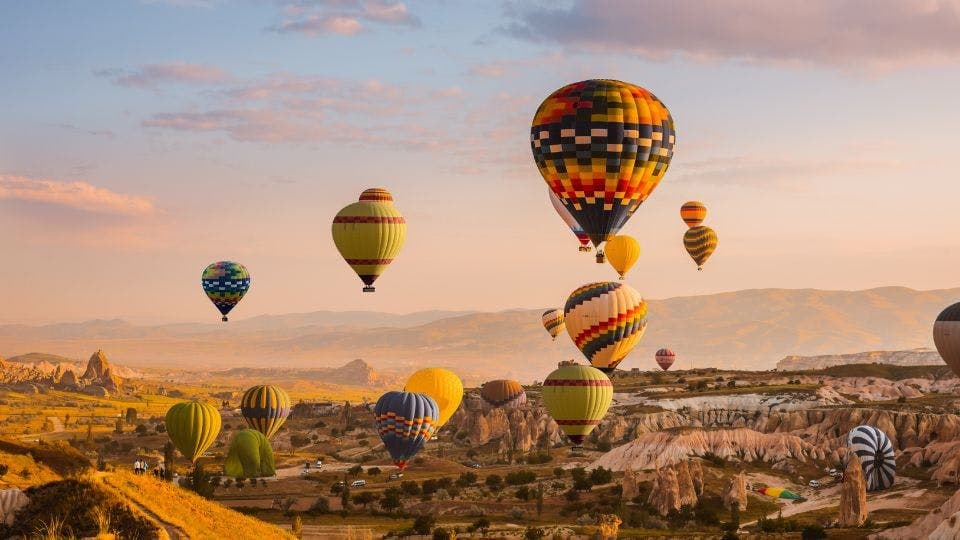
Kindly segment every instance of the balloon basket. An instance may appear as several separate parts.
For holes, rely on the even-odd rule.
[[[703,267],[702,266],[698,266],[698,270],[697,268],[698,271],[702,271]]]
[[[228,318],[227,316],[223,316],[221,320],[223,321],[221,322],[228,322]]]
[[[363,287],[363,292],[367,293],[368,292],[373,293],[371,292],[375,292],[375,287],[373,286],[367,286]]]
[[[606,262],[604,253],[600,252],[599,251],[596,255],[596,261],[598,264],[602,264]]]
[[[591,250],[592,249],[588,246],[580,246],[579,249],[580,252],[590,252]]]

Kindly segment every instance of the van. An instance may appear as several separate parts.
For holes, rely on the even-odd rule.
[[[812,488],[817,489],[821,487],[821,482],[817,480],[810,480],[808,485]]]
[[[356,480],[351,483],[351,487],[362,487],[366,486],[366,482],[365,480],[359,479],[360,480]]]

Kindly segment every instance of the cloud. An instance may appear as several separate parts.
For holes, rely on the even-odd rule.
[[[143,216],[152,214],[155,209],[153,204],[148,198],[118,193],[83,182],[68,182],[44,179],[35,179],[30,177],[7,174],[0,174],[0,199],[27,201],[66,207],[93,213],[126,216]]]
[[[109,139],[113,139],[117,136],[113,131],[106,129],[99,130],[83,128],[69,123],[57,123],[56,126],[67,131],[93,136],[101,136]]]
[[[906,168],[907,162],[890,159],[882,159],[852,156],[848,157],[835,157],[827,156],[821,159],[765,158],[742,156],[731,156],[682,163],[674,181],[681,182],[712,184],[719,182],[744,186],[774,188],[779,190],[786,189],[802,189],[805,184],[813,184],[824,178],[831,177],[838,174],[851,175],[873,174],[878,171],[891,171]]]
[[[365,22],[384,25],[418,27],[421,21],[410,12],[404,3],[395,1],[377,0],[321,0],[313,2],[286,0],[283,4],[284,21],[272,29],[281,33],[298,33],[310,36],[329,34],[345,36],[355,35],[365,29]]]
[[[557,53],[550,53],[527,58],[501,60],[497,60],[471,65],[467,71],[468,75],[483,77],[498,78],[524,70],[532,68],[542,68],[548,66],[554,66],[562,64],[567,61],[563,54]]]
[[[955,63],[960,57],[960,3],[956,0],[780,0],[776,1],[718,0],[703,2],[696,0],[573,0],[569,7],[557,8],[547,4],[534,8],[512,7],[508,12],[509,22],[501,30],[517,38],[561,45],[568,50],[626,53],[660,61],[678,56],[701,61],[728,60],[789,65],[814,65],[853,69],[887,70],[916,65]]]
[[[134,71],[112,70],[100,70],[93,72],[99,76],[112,77],[114,83],[123,86],[153,88],[163,83],[170,83],[200,85],[206,85],[220,83],[226,81],[229,77],[228,73],[219,67],[205,64],[197,64],[181,62],[145,65]]]

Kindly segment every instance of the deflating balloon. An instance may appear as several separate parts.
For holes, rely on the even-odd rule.
[[[521,406],[526,403],[526,392],[519,382],[512,380],[493,380],[483,384],[480,391],[481,397],[486,404],[494,408],[516,408]]]
[[[241,413],[249,426],[270,438],[278,431],[290,414],[291,405],[290,400],[285,391],[278,387],[270,385],[259,385],[250,388],[244,394],[241,400]]]
[[[684,246],[691,258],[695,261],[698,266],[698,270],[702,270],[702,266],[712,254],[716,248],[718,240],[716,233],[710,228],[702,225],[690,228],[684,235]]]
[[[698,201],[688,201],[681,206],[680,215],[684,222],[691,228],[701,225],[707,214],[707,209],[705,205]]]
[[[391,391],[380,397],[374,409],[375,419],[375,427],[397,467],[402,471],[407,464],[433,435],[437,426],[436,421],[439,415],[439,409],[436,402],[429,396],[417,393]]]
[[[405,241],[406,229],[405,219],[393,204],[393,197],[386,189],[372,188],[364,191],[357,202],[344,207],[333,220],[332,233],[335,244],[340,253],[365,284],[363,292],[375,292],[373,284],[397,256]]]
[[[413,392],[425,394],[433,399],[439,408],[439,417],[433,417],[434,424],[439,428],[446,424],[459,407],[463,397],[463,385],[458,376],[450,370],[439,368],[424,368],[411,375],[403,390],[407,392]]]
[[[244,265],[230,261],[221,261],[210,264],[206,267],[202,275],[202,287],[208,297],[222,314],[222,321],[228,321],[227,315],[242,299],[249,289],[251,281],[249,273]]]
[[[254,478],[274,476],[276,472],[273,452],[269,442],[264,434],[254,429],[245,429],[236,433],[231,443],[224,465],[224,471],[225,475],[236,478]]]
[[[754,491],[761,494],[772,497],[790,500],[795,500],[801,498],[798,494],[781,487],[766,487],[755,489]]]
[[[867,491],[874,491],[886,489],[893,485],[895,478],[895,469],[896,465],[893,445],[887,435],[882,431],[875,427],[867,425],[860,425],[851,430],[846,438],[849,449],[858,456],[867,484]]]
[[[598,425],[605,415],[612,401],[613,389],[610,379],[600,370],[585,365],[564,365],[551,373],[543,382],[542,395],[545,406],[558,425],[575,445],[581,444],[586,436]]]
[[[960,303],[956,303],[943,310],[938,316],[934,325],[933,336],[936,348],[942,359],[956,373],[960,377]]]
[[[165,425],[169,438],[184,457],[194,462],[206,451],[215,440],[221,429],[221,417],[216,408],[209,404],[196,401],[189,401],[175,404],[166,412]]]
[[[675,353],[669,349],[661,348],[655,354],[655,359],[660,368],[664,371],[667,371],[674,363],[676,358]]]
[[[544,327],[551,337],[555,340],[557,335],[565,329],[563,309],[552,309],[545,311],[542,315],[542,322]]]
[[[554,209],[575,235],[580,243],[579,251],[588,252],[591,250],[590,245],[590,237],[584,231],[557,196],[552,190],[548,190],[549,196]]]
[[[610,236],[616,234],[629,218],[654,190],[665,174],[672,158],[675,140],[674,123],[667,108],[652,93],[636,85],[614,80],[587,80],[562,87],[545,99],[536,112],[531,125],[531,147],[534,159],[543,178],[591,240],[598,247]]]
[[[625,284],[617,282],[600,282],[585,285],[573,291],[567,299],[564,309],[564,317],[567,333],[592,366],[606,372],[612,372],[616,367],[639,342],[645,332],[646,324],[647,304],[636,290]]]
[[[640,255],[640,246],[637,240],[630,236],[626,235],[617,235],[608,239],[605,249],[605,254],[608,261],[611,265],[619,274],[621,280],[624,279],[625,274],[629,271],[638,259]]]

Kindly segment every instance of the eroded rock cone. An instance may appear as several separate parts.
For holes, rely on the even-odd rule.
[[[747,494],[745,473],[742,472],[729,478],[724,488],[723,495],[723,504],[728,510],[732,509],[735,502],[741,511],[746,510],[747,506]]]
[[[842,527],[860,527],[867,519],[866,485],[860,461],[856,454],[851,452],[847,466],[844,472],[844,478],[840,493],[840,515],[839,522]]]
[[[654,507],[661,516],[667,516],[671,510],[679,510],[681,506],[680,501],[680,490],[676,471],[672,468],[668,467],[664,467],[659,469],[653,481],[652,487],[647,502],[650,506]]]

